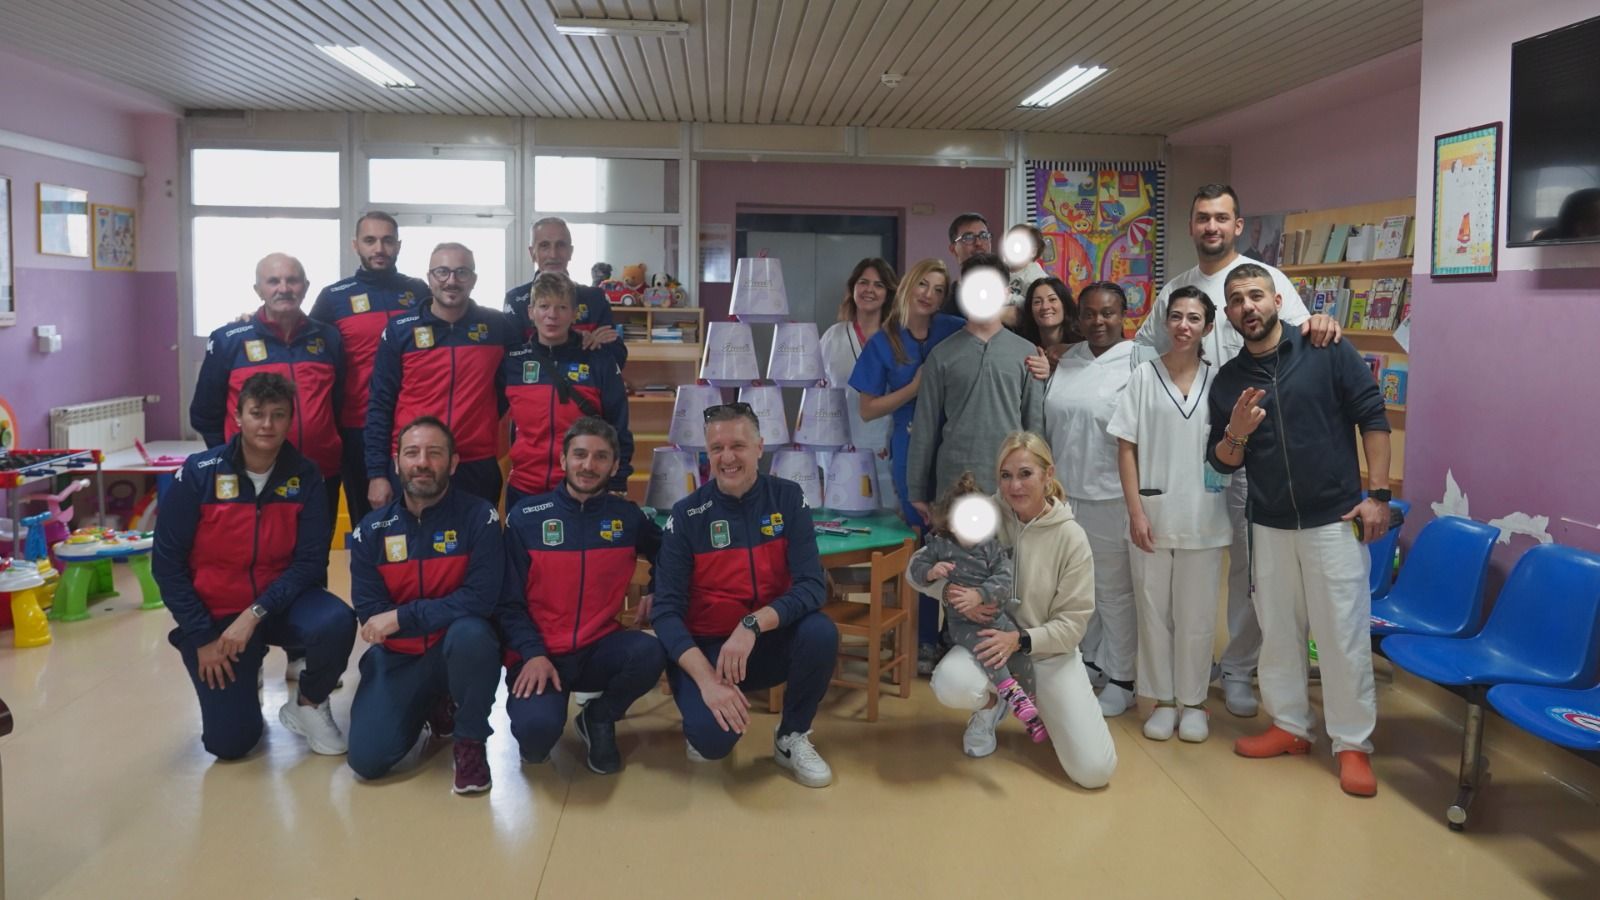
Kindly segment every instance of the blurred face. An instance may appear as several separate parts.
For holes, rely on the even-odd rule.
[[[1111,291],[1097,290],[1090,293],[1080,301],[1078,313],[1078,329],[1096,355],[1123,340],[1123,322],[1124,312],[1121,299]]]
[[[999,475],[999,489],[1006,502],[1021,519],[1030,520],[1044,509],[1047,485],[1054,476],[1053,466],[1047,466],[1037,457],[1025,449],[1019,448],[1010,453],[1002,462]]]
[[[1065,324],[1065,307],[1061,297],[1052,286],[1045,284],[1035,289],[1030,296],[1029,302],[1031,311],[1035,321],[1041,329],[1049,329]]]
[[[396,228],[387,222],[374,219],[367,219],[360,222],[353,246],[364,268],[370,271],[385,271],[393,269],[400,250],[401,245]]]
[[[866,268],[852,285],[852,297],[859,313],[872,313],[881,315],[884,305],[888,298],[888,288],[880,273],[874,268]]]
[[[442,248],[431,255],[428,276],[435,304],[447,309],[458,309],[466,306],[477,279],[473,257],[470,251],[454,248]]]
[[[396,456],[396,463],[405,495],[416,500],[429,501],[436,499],[446,491],[449,478],[454,472],[459,458],[450,452],[448,441],[443,431],[433,426],[420,426],[408,430],[401,439]]]
[[[919,316],[930,317],[942,308],[948,291],[947,277],[939,272],[931,272],[919,279],[916,285],[912,286],[911,301],[911,312]]]
[[[570,232],[564,225],[549,223],[540,226],[534,230],[532,243],[529,248],[530,255],[539,272],[555,272],[566,274],[573,251]]]
[[[289,403],[282,401],[262,401],[248,398],[235,416],[236,424],[239,428],[242,441],[248,449],[261,453],[275,455],[286,439],[292,420],[292,411]]]
[[[1243,225],[1232,200],[1228,195],[1213,199],[1200,199],[1194,204],[1190,221],[1190,232],[1199,256],[1206,259],[1223,259],[1232,254],[1236,240],[1242,232]]]
[[[758,466],[764,447],[756,425],[744,417],[712,422],[706,426],[707,452],[713,474],[721,491],[730,496],[742,496],[754,484],[758,471]]]
[[[1212,331],[1212,324],[1205,321],[1205,308],[1197,298],[1185,297],[1172,302],[1169,306],[1165,326],[1175,351],[1193,351],[1202,339]]]
[[[566,341],[570,334],[571,326],[575,319],[575,313],[572,302],[564,296],[543,295],[536,298],[534,302],[529,308],[529,317],[542,343],[552,346]]]
[[[981,221],[969,221],[957,229],[957,240],[951,244],[951,251],[959,264],[976,253],[991,253],[993,245],[987,224]]]
[[[1226,315],[1233,326],[1247,341],[1260,341],[1269,336],[1278,322],[1278,311],[1282,301],[1268,278],[1241,278],[1227,283]]]
[[[269,317],[279,317],[298,313],[307,292],[308,285],[304,269],[296,259],[282,254],[274,254],[263,259],[257,266],[254,289],[264,305]]]
[[[587,497],[597,495],[605,490],[618,467],[618,460],[610,444],[602,437],[591,435],[581,435],[573,438],[563,454],[562,461],[566,484],[574,495]]]

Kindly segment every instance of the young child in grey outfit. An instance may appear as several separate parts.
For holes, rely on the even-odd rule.
[[[909,567],[911,576],[925,585],[942,579],[959,586],[976,589],[982,594],[986,605],[997,608],[993,622],[981,625],[958,614],[947,615],[948,632],[954,641],[975,655],[985,629],[1012,632],[1019,630],[1011,613],[1020,603],[1012,594],[1014,580],[1012,559],[993,535],[977,544],[968,544],[949,529],[950,510],[956,501],[969,494],[983,495],[971,472],[964,472],[950,490],[930,507],[932,522],[925,546],[913,556]],[[1019,653],[1000,666],[984,670],[1002,700],[1008,703],[1035,743],[1045,741],[1048,734],[1030,695],[1034,688],[1034,674],[1030,657]]]

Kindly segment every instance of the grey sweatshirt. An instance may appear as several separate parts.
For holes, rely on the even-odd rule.
[[[963,471],[971,471],[984,492],[996,491],[997,452],[1006,435],[1017,430],[1043,430],[1043,383],[1028,375],[1023,362],[1037,349],[1028,341],[1003,328],[985,343],[965,328],[938,344],[930,353],[923,367],[906,464],[908,500],[932,501],[957,480]]]

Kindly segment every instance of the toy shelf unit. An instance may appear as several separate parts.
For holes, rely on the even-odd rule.
[[[624,341],[628,344],[630,368],[635,360],[662,361],[699,360],[703,333],[703,309],[691,307],[646,307],[613,305],[611,312]]]
[[[13,449],[0,455],[0,488],[7,489],[9,504],[9,519],[14,529],[20,521],[21,493],[23,488],[42,483],[47,484],[58,475],[78,474],[92,466],[95,473],[99,524],[104,525],[103,513],[105,496],[102,465],[103,455],[99,450],[52,449],[32,450]]]
[[[1346,336],[1367,362],[1384,396],[1391,427],[1391,488],[1396,496],[1402,495],[1409,368],[1409,351],[1396,336],[1396,329],[1409,330],[1411,303],[1412,246],[1417,225],[1415,198],[1407,198],[1290,214],[1285,218],[1281,270],[1292,279],[1310,312],[1328,314],[1339,320]],[[1366,464],[1363,456],[1362,477],[1366,478]]]
[[[613,306],[611,312],[628,345],[629,358],[623,373],[629,392],[629,417],[635,443],[633,458],[634,472],[628,483],[628,497],[637,503],[644,503],[655,448],[667,445],[677,386],[695,383],[703,351],[704,311],[696,307]]]

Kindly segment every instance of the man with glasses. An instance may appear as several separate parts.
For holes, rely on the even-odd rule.
[[[986,219],[976,212],[966,212],[956,217],[949,226],[950,250],[956,261],[955,269],[959,272],[968,259],[977,254],[987,255],[993,253],[993,237]],[[952,281],[947,290],[941,312],[950,315],[963,316],[958,304],[957,281]]]
[[[438,415],[451,430],[461,462],[452,479],[454,487],[498,505],[502,479],[497,458],[500,419],[505,410],[501,363],[507,350],[523,342],[505,315],[479,306],[470,296],[477,279],[472,251],[458,243],[441,243],[431,254],[428,275],[432,298],[415,313],[394,319],[385,330],[375,359],[364,438],[366,471],[369,478],[368,500],[374,509],[386,505],[397,495],[393,462],[399,425],[426,415]]]
[[[575,309],[576,318],[572,328],[582,336],[582,349],[589,350],[602,347],[613,356],[620,370],[625,364],[629,353],[615,326],[607,297],[599,288],[585,285],[573,278],[576,289]],[[536,276],[545,272],[555,272],[571,278],[568,268],[573,252],[570,230],[564,219],[551,216],[536,221],[533,226],[529,254],[536,267]],[[505,296],[504,309],[517,327],[531,333],[528,314],[533,285],[531,281],[508,290]]]
[[[813,720],[833,675],[838,648],[838,629],[820,610],[826,594],[811,513],[798,484],[757,471],[764,448],[757,417],[746,403],[710,407],[704,415],[707,450],[714,479],[675,505],[667,521],[656,567],[656,589],[651,621],[667,654],[669,683],[683,719],[688,755],[693,762],[726,758],[751,723],[744,691],[786,684],[782,717],[774,735],[774,761],[808,788],[830,785],[833,773],[809,739]]]

